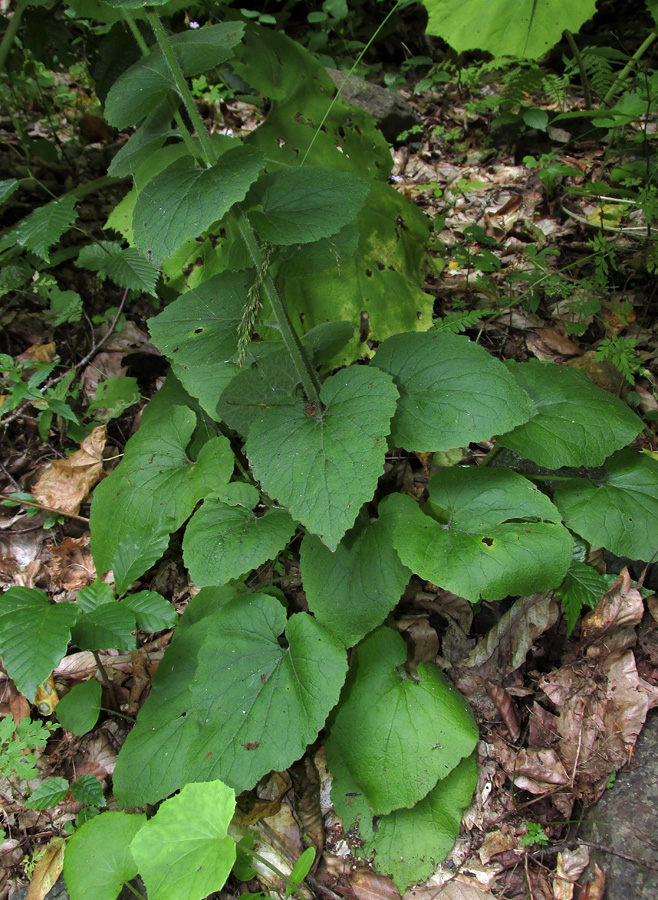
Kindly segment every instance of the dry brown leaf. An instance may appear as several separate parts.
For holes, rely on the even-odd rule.
[[[357,900],[399,900],[400,894],[391,879],[366,868],[359,868],[350,875],[350,886]]]
[[[606,876],[599,866],[595,864],[595,870],[593,878],[588,882],[584,886],[580,893],[578,900],[602,900],[605,890]]]
[[[106,440],[106,425],[95,428],[82,442],[80,449],[67,458],[53,461],[43,472],[34,486],[32,492],[37,501],[50,509],[57,510],[67,514],[77,514],[82,503],[91,489],[102,476],[103,466],[102,455]]]
[[[537,750],[530,750],[522,749],[517,752],[511,750],[497,738],[494,742],[498,748],[500,742],[500,762],[510,778],[518,788],[540,796],[547,793],[553,792],[556,787],[568,785],[570,780],[564,766],[555,750],[548,748]]]
[[[36,361],[41,362],[48,362],[53,361],[56,357],[56,347],[55,342],[50,342],[45,344],[37,343],[33,344],[22,353],[16,357],[17,361],[22,362]]]
[[[485,865],[495,856],[501,853],[514,848],[517,844],[517,839],[511,833],[501,830],[496,830],[486,834],[484,841],[478,852],[482,864]]]
[[[499,681],[501,677],[514,671],[522,665],[535,640],[556,622],[559,614],[559,606],[552,592],[544,592],[519,599],[501,618],[495,627],[480,641],[463,664],[468,667],[482,667],[479,673],[481,677]]]
[[[126,352],[122,351],[107,352],[103,351],[96,356],[91,364],[84,369],[81,376],[81,380],[85,396],[94,396],[99,383],[113,377],[126,375],[128,368],[121,363]]]
[[[557,875],[561,878],[575,883],[584,871],[589,863],[590,855],[588,846],[581,845],[573,849],[568,849],[558,854],[557,867]]]
[[[609,635],[626,628],[634,628],[641,621],[644,611],[644,604],[639,590],[633,587],[628,570],[625,566],[617,580],[602,597],[594,609],[587,613],[582,622],[582,645],[589,647],[588,655],[592,656],[590,645],[601,642],[605,637],[605,645],[600,649],[603,654],[610,651]]]
[[[62,872],[66,842],[65,838],[54,836],[50,841],[43,854],[35,865],[26,900],[43,900],[52,888]]]
[[[520,734],[520,719],[518,711],[513,699],[503,688],[498,686],[487,680],[482,681],[490,697],[496,706],[511,737],[514,742],[518,741]]]
[[[93,583],[97,575],[89,547],[89,535],[85,535],[79,538],[66,537],[58,546],[51,547],[51,559],[49,568],[51,572],[51,586],[68,591],[76,591]]]

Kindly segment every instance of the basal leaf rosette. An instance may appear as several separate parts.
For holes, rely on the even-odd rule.
[[[423,510],[411,497],[398,494],[385,498],[384,503],[393,507],[396,514],[395,545],[402,561],[419,576],[474,602],[481,598],[500,599],[511,594],[526,594],[557,587],[568,570],[572,555],[573,539],[561,522],[561,515],[551,501],[525,478],[509,470],[456,467],[440,471],[432,479],[429,486],[430,499]]]

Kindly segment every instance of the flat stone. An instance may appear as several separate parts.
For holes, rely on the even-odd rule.
[[[604,897],[608,900],[655,900],[658,896],[658,844],[656,826],[658,815],[658,710],[648,714],[646,723],[637,741],[630,766],[618,774],[613,785],[595,806],[588,810],[580,836],[585,840],[599,844],[625,856],[590,847],[590,866],[586,874],[591,877],[594,862],[606,873],[606,886]]]
[[[331,68],[327,68],[328,73],[338,88],[343,87],[340,98],[371,113],[377,125],[389,143],[395,142],[401,133],[417,125],[422,125],[422,120],[410,104],[400,95],[378,85],[372,84],[354,75],[347,76],[345,72]]]

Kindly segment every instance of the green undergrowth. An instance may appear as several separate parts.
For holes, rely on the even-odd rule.
[[[133,185],[106,222],[111,239],[80,250],[77,262],[126,289],[160,298],[163,308],[150,322],[151,340],[171,364],[166,383],[147,405],[119,463],[94,491],[90,520],[92,553],[99,577],[112,572],[115,590],[98,580],[74,601],[54,604],[38,590],[12,587],[0,602],[0,649],[7,672],[29,701],[74,643],[79,649],[136,649],[134,632],[176,628],[147,698],[119,754],[112,785],[120,808],[81,823],[67,846],[64,871],[72,899],[112,900],[139,873],[152,900],[199,900],[222,886],[241,854],[229,830],[237,794],[251,789],[273,770],[285,770],[322,737],[332,777],[332,802],[345,827],[361,834],[360,851],[401,889],[427,877],[449,851],[475,787],[477,728],[467,702],[434,664],[409,664],[407,644],[393,626],[392,614],[413,575],[477,603],[549,590],[562,594],[573,621],[601,587],[584,561],[590,546],[644,561],[652,558],[658,519],[658,465],[634,447],[644,424],[622,401],[595,386],[584,374],[546,362],[502,362],[460,333],[458,323],[433,321],[433,298],[423,291],[430,226],[424,214],[389,185],[390,149],[368,115],[340,101],[324,68],[301,45],[261,25],[231,20],[172,35],[140,0],[111,0],[126,20],[140,58],[118,76],[105,96],[105,120],[118,129],[136,128],[110,165],[110,176],[130,177]],[[246,139],[207,133],[187,84],[209,71],[264,98],[268,114]],[[50,249],[76,220],[76,199],[69,196],[38,209],[0,239],[0,253],[49,258]],[[199,589],[179,619],[165,598],[136,584],[166,552],[175,533],[191,580]],[[396,490],[387,478],[389,451],[434,454],[433,474],[422,499]],[[272,585],[249,586],[252,571],[278,563],[295,545],[307,609]],[[61,702],[60,723],[75,735],[92,730],[100,713],[100,690],[79,685]],[[492,451],[479,465],[445,464],[449,458],[469,459],[468,444],[493,440]],[[300,886],[308,856],[285,892]],[[6,198],[18,183],[1,185]]]

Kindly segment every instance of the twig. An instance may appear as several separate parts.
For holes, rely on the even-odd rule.
[[[76,520],[89,524],[89,519],[75,514],[71,514],[54,508],[48,507],[37,502],[19,499],[6,494],[0,493],[0,501],[9,501],[18,505],[24,505],[35,508],[40,510]]]
[[[98,650],[92,650],[92,653],[96,662],[97,668],[104,684],[107,689],[114,707],[118,707],[116,695],[113,682],[109,678],[100,658]]]
[[[129,289],[126,287],[122,297],[115,316],[106,334],[93,346],[91,350],[82,360],[75,364],[74,370],[78,370],[88,363],[98,352],[103,345],[109,338],[113,332],[122,313]],[[5,426],[19,418],[23,418],[22,411],[32,403],[28,400],[22,403],[16,411],[5,419],[0,421],[0,425]],[[68,369],[54,379],[49,379],[43,386],[42,391],[48,390],[60,382],[67,375],[69,370]]]
[[[639,858],[623,852],[607,845],[601,844],[597,842],[593,842],[581,840],[576,842],[591,848],[617,856],[635,864],[646,868],[652,871],[658,871],[658,865],[653,864]]]

